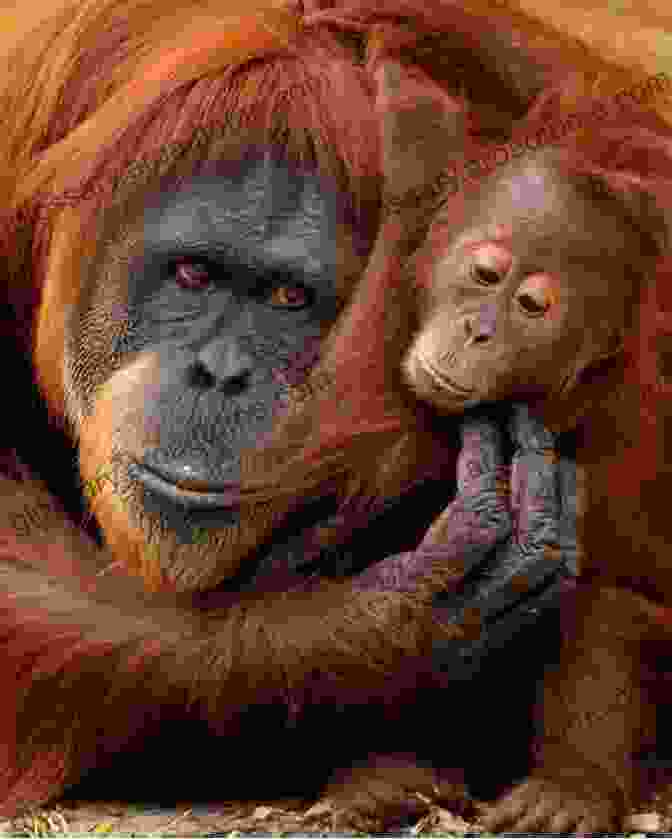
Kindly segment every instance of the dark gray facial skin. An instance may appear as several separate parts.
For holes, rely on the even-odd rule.
[[[157,194],[112,246],[102,247],[90,273],[91,280],[73,317],[68,358],[70,413],[80,417],[96,412],[101,388],[145,357],[152,371],[140,373],[140,388],[113,431],[117,480],[129,492],[142,491],[142,507],[160,514],[174,530],[187,513],[190,527],[202,520],[229,522],[241,480],[240,453],[258,447],[287,401],[287,378],[282,371],[314,363],[321,338],[334,322],[342,302],[337,276],[339,263],[338,212],[335,199],[316,176],[269,158],[241,164],[238,171],[212,172],[191,177],[175,188]]]
[[[573,184],[554,164],[552,155],[544,153],[501,168],[468,203],[467,223],[450,241],[422,285],[420,328],[404,362],[405,377],[415,392],[445,413],[456,413],[480,402],[557,393],[573,386],[580,371],[618,350],[641,279],[642,266],[651,254],[637,229],[614,198],[598,199],[587,182]]]

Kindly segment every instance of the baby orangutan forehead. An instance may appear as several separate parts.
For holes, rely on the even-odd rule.
[[[556,260],[605,259],[611,262],[619,251],[618,260],[622,262],[624,252],[631,256],[638,246],[638,235],[614,199],[592,198],[588,192],[578,188],[547,153],[520,160],[503,167],[482,183],[482,188],[468,201],[468,219],[458,240],[459,245],[472,249],[477,242],[494,242],[513,252],[514,256]]]
[[[561,189],[556,173],[548,164],[541,160],[527,160],[517,164],[512,164],[510,173],[502,172],[502,177],[494,179],[494,189],[485,191],[490,192],[490,197],[502,201],[520,209],[524,216],[538,217],[546,214],[561,201]]]

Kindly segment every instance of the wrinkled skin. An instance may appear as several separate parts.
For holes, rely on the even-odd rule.
[[[336,203],[317,177],[268,156],[243,165],[211,166],[211,171],[143,199],[142,212],[125,218],[122,236],[109,230],[93,258],[95,265],[70,324],[69,351],[65,361],[69,384],[68,410],[80,428],[80,460],[83,479],[92,481],[106,462],[108,475],[90,501],[110,551],[141,568],[154,547],[159,567],[177,589],[210,588],[233,575],[259,535],[240,512],[241,462],[248,453],[262,446],[291,397],[291,374],[300,381],[318,358],[320,342],[334,322],[346,293],[338,268],[348,243],[339,235]],[[228,553],[206,552],[209,536],[230,527]],[[108,417],[114,418],[111,430],[100,434]],[[114,317],[121,301],[123,322]],[[120,497],[126,514],[121,520]]]

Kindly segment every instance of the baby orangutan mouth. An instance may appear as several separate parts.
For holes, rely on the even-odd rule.
[[[429,360],[421,357],[419,360],[421,365],[434,381],[434,387],[446,388],[450,391],[454,391],[457,395],[466,396],[474,392],[473,389],[463,388],[454,381],[449,378],[432,364]]]
[[[440,370],[428,359],[420,353],[409,353],[404,368],[406,379],[416,394],[421,398],[430,399],[436,408],[452,407],[455,411],[465,407],[465,401],[473,397],[475,390],[462,387]]]

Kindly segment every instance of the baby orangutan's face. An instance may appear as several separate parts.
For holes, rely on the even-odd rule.
[[[468,221],[418,280],[420,299],[419,329],[404,360],[404,376],[416,394],[444,413],[457,413],[479,402],[528,397],[537,399],[571,390],[582,370],[618,350],[636,288],[635,270],[641,248],[639,236],[614,198],[592,197],[588,188],[571,184],[545,156],[503,168],[469,203]]]

